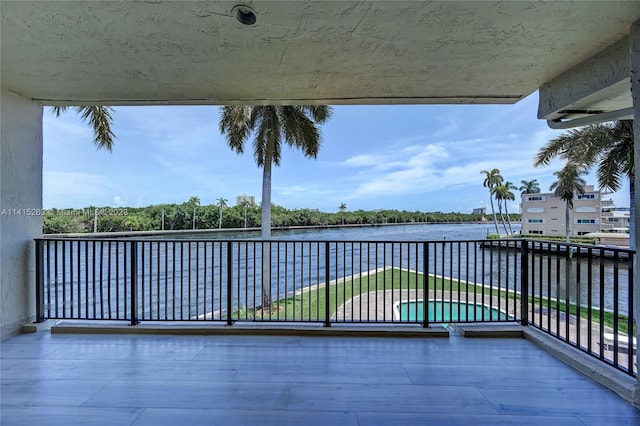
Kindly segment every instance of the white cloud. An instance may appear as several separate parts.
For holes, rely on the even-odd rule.
[[[553,179],[552,173],[561,166],[555,163],[548,168],[533,168],[533,157],[542,145],[562,132],[552,130],[535,118],[536,97],[529,97],[515,106],[422,106],[336,107],[334,117],[322,132],[326,138],[318,161],[308,161],[296,150],[284,149],[282,166],[273,170],[273,201],[288,208],[306,207],[333,210],[342,202],[348,202],[350,208],[399,208],[448,211],[488,205],[488,195],[482,185],[481,169],[499,168],[506,179],[519,185],[521,180],[538,179],[543,190],[547,190]],[[45,206],[80,207],[134,202],[138,205],[184,201],[193,195],[199,196],[204,204],[214,203],[221,196],[230,200],[243,193],[261,197],[262,170],[256,166],[250,140],[244,155],[238,155],[231,151],[217,128],[217,107],[117,107],[115,117],[116,146],[112,154],[94,150],[90,128],[72,111],[59,118],[45,114],[44,191]]]
[[[377,165],[381,163],[382,157],[368,154],[366,155],[358,155],[348,158],[342,163],[347,166],[359,167],[364,166],[373,166]]]

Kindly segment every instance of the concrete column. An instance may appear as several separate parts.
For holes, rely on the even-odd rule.
[[[0,291],[0,340],[18,332],[22,326],[35,318],[35,267],[33,239],[42,235],[42,170],[43,166],[42,105],[3,89],[0,89]]]
[[[634,181],[636,189],[640,188],[640,99],[640,21],[636,21],[631,27],[630,44],[631,74],[631,81],[634,112],[634,153],[635,177]],[[639,267],[640,263],[636,254],[634,269],[634,313],[636,324],[640,325],[640,271]],[[634,204],[636,213],[634,222],[635,222],[634,238],[636,242],[640,242],[640,197],[636,195]],[[636,406],[640,407],[640,375],[639,373],[635,388],[634,401]],[[637,342],[640,342],[640,326],[638,328]],[[637,243],[635,247],[640,247]]]

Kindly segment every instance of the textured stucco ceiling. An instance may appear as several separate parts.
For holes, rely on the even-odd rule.
[[[207,104],[244,103],[317,103],[342,104],[411,103],[513,103],[627,35],[631,24],[640,18],[640,3],[630,1],[598,2],[408,1],[353,2],[349,1],[248,1],[258,15],[255,26],[243,26],[232,17],[232,7],[240,2],[188,1],[85,1],[1,1],[0,77],[3,88],[49,104],[136,104],[159,103]],[[611,95],[630,98],[623,89]]]

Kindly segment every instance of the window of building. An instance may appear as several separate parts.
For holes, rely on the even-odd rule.
[[[597,210],[597,208],[592,206],[580,206],[582,207],[578,207],[574,210],[577,212],[583,213],[588,212],[596,212]]]
[[[527,199],[529,201],[544,201],[545,199],[545,197],[543,196],[528,196]]]
[[[528,234],[533,234],[542,235],[543,233],[543,231],[539,230],[528,230]]]
[[[530,213],[542,213],[544,212],[544,208],[536,207],[530,207],[532,208],[527,208],[527,212]]]
[[[545,219],[535,218],[529,218],[528,220],[527,218],[527,223],[536,223],[538,224],[545,223]]]
[[[580,200],[585,199],[598,199],[598,198],[597,194],[593,193],[586,193],[588,194],[578,195],[577,194],[576,199]]]
[[[578,224],[598,224],[600,220],[596,219],[575,219],[575,223]]]

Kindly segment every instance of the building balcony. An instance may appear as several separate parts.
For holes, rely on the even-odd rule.
[[[24,419],[93,424],[108,418],[112,424],[210,424],[215,419],[230,424],[259,422],[269,424],[416,424],[431,423],[478,424],[576,424],[611,420],[632,423],[640,421],[640,412],[629,403],[637,375],[637,325],[631,314],[634,251],[522,240],[400,242],[338,241],[202,241],[71,239],[41,239],[37,241],[37,319],[53,326],[51,331],[19,335],[2,343],[2,424],[18,424]],[[559,361],[593,363],[605,378],[615,380],[621,397]]]
[[[633,252],[629,250],[522,240],[495,240],[423,242],[202,240],[61,239],[48,238],[36,240],[37,320],[68,320],[121,321],[135,326],[142,322],[181,322],[193,324],[220,323],[231,327],[236,323],[286,323],[320,324],[327,328],[342,324],[418,325],[426,328],[435,324],[512,322],[536,327],[632,376],[636,376],[633,349],[608,351],[603,349],[603,335],[609,332],[621,337],[636,335],[633,314]]]

